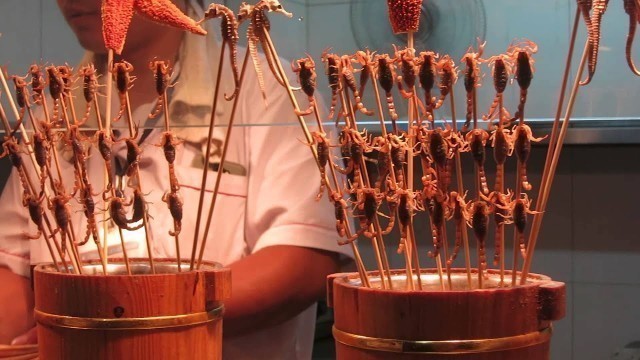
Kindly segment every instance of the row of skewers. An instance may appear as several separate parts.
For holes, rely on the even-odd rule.
[[[0,113],[6,132],[2,157],[8,156],[19,176],[23,191],[23,203],[39,232],[28,238],[45,238],[52,259],[59,271],[79,273],[83,270],[78,248],[92,239],[97,247],[104,274],[108,274],[108,260],[104,254],[107,244],[102,238],[107,234],[106,221],[112,221],[118,229],[127,272],[131,274],[122,231],[133,231],[144,228],[151,270],[155,272],[151,247],[149,218],[138,167],[142,153],[138,143],[138,124],[132,117],[128,92],[133,84],[133,67],[127,61],[111,62],[114,49],[110,51],[106,91],[107,97],[106,116],[103,120],[98,100],[100,86],[96,69],[91,65],[81,68],[75,75],[68,66],[31,66],[27,76],[12,76],[15,87],[15,99],[7,97],[17,119],[16,125],[12,128],[0,104]],[[265,11],[275,11],[290,17],[277,0],[263,0],[254,5],[243,3],[237,17],[232,11],[223,5],[211,4],[202,20],[197,22],[186,19],[180,20],[196,33],[204,33],[198,25],[208,19],[220,18],[223,42],[209,133],[211,138],[215,118],[221,71],[227,47],[235,85],[235,92],[225,97],[225,101],[233,101],[231,120],[226,139],[230,136],[241,84],[249,56],[262,80],[257,46],[267,47],[266,33],[270,27]],[[148,118],[154,118],[163,113],[165,129],[157,146],[161,147],[168,165],[170,185],[163,197],[174,220],[174,229],[168,233],[175,238],[178,264],[181,258],[178,245],[181,226],[183,204],[179,192],[180,186],[174,167],[176,148],[181,143],[170,130],[167,90],[171,80],[171,66],[165,61],[151,61],[149,67],[155,78],[155,89],[158,95],[156,106]],[[197,252],[205,190],[201,191],[190,269],[200,268],[222,172],[219,171],[198,257]],[[91,183],[86,164],[89,148],[95,145],[105,163],[105,188],[97,191]],[[126,147],[124,173],[129,180],[125,183],[116,179],[111,161],[113,144],[124,140]],[[250,44],[241,72],[237,65],[238,26],[245,20],[250,24],[247,33]],[[75,173],[73,184],[64,184],[60,163],[62,147],[69,149]],[[77,200],[87,221],[87,227],[83,239],[77,239],[78,229],[72,222],[72,198]],[[77,116],[71,92],[77,83],[81,83],[86,106],[83,117]],[[110,124],[125,118],[130,135],[116,140]],[[99,130],[90,138],[85,136],[82,127],[94,113]],[[112,82],[121,103],[117,114],[112,120],[110,112]],[[96,196],[102,199],[107,216],[102,216],[106,231],[99,232],[100,214],[95,200]],[[121,50],[125,35],[105,39],[106,46]],[[38,181],[33,182],[30,169],[26,168],[25,156],[29,156]],[[3,72],[1,77],[5,93],[11,94]],[[225,140],[220,167],[223,167],[228,141]],[[208,172],[206,166],[203,170],[203,190]],[[28,118],[31,128],[27,131],[22,121]],[[272,60],[268,58],[271,70],[275,69]],[[207,148],[207,158],[211,151]]]
[[[472,48],[462,59],[467,102],[466,121],[459,132],[454,112],[452,127],[435,126],[434,113],[448,100],[455,111],[453,87],[458,77],[458,70],[452,58],[425,51],[417,55],[414,48],[397,49],[393,57],[387,54],[375,55],[368,51],[359,51],[353,55],[322,54],[332,95],[329,118],[334,118],[339,97],[343,109],[336,116],[345,119],[336,145],[322,129],[322,122],[317,118],[320,131],[313,131],[313,145],[318,155],[321,179],[318,199],[327,188],[329,200],[335,205],[336,227],[344,245],[362,236],[373,240],[380,274],[388,274],[386,281],[381,277],[382,287],[392,287],[382,236],[390,234],[397,222],[400,234],[399,253],[405,253],[408,279],[412,278],[413,266],[419,264],[412,218],[419,211],[428,211],[433,247],[428,256],[435,259],[443,280],[441,253],[444,258],[447,287],[451,290],[451,267],[461,248],[465,247],[469,288],[471,277],[465,222],[472,228],[478,243],[478,286],[482,286],[486,264],[485,244],[488,236],[489,215],[493,214],[496,226],[494,265],[500,265],[501,282],[504,283],[504,226],[513,222],[521,257],[526,257],[525,230],[528,214],[533,213],[527,193],[533,188],[527,179],[526,166],[531,150],[531,143],[543,140],[534,137],[524,118],[527,91],[533,77],[533,54],[537,52],[537,44],[525,40],[513,44],[505,53],[486,59],[482,58],[484,44],[480,44],[476,53]],[[490,64],[496,96],[483,120],[499,119],[488,126],[490,133],[478,124],[475,96],[481,78],[480,63]],[[314,95],[316,77],[314,60],[310,56],[297,61],[295,67],[302,89],[309,98],[309,108],[297,115],[317,114]],[[361,101],[369,78],[374,89],[382,135],[373,137],[358,129],[356,115],[374,116],[374,112]],[[460,162],[461,153],[470,153],[475,163],[477,188],[472,200],[467,201]],[[503,105],[503,93],[513,75],[520,86],[520,100],[513,119]],[[411,122],[408,131],[400,130],[396,123],[398,119],[394,97],[395,89],[409,104]],[[518,160],[518,179],[515,192],[504,189],[504,167],[508,157],[515,154]],[[490,142],[497,167],[495,185],[490,192],[485,172],[486,144]],[[421,189],[414,189],[411,165],[415,156],[422,169]],[[376,152],[377,178],[368,174],[365,164],[367,154]],[[455,245],[451,253],[447,241],[446,223],[450,219],[455,225]],[[339,147],[345,167],[341,167],[331,155],[331,147]],[[383,111],[383,101],[391,122],[391,130],[387,131]],[[349,185],[339,183],[336,172],[349,176]],[[360,229],[351,231],[349,215],[357,219]],[[380,226],[379,214],[388,219],[386,226]],[[441,93],[439,97],[431,96],[436,85]],[[379,95],[378,83],[384,91],[384,102]],[[452,184],[454,166],[457,177],[456,185]],[[326,171],[327,164],[334,183],[330,182]],[[388,212],[381,215],[381,208],[385,202]],[[422,88],[424,96],[419,100],[418,85]],[[360,72],[360,83],[355,80],[355,72]],[[413,289],[413,281],[406,285]],[[513,275],[512,284],[517,282]]]

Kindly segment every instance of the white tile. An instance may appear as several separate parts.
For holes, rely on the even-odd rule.
[[[611,359],[615,351],[625,347],[628,343],[640,340],[640,329],[638,325],[640,321],[640,307],[638,307],[638,299],[640,299],[640,286],[628,286],[589,284],[574,284],[573,345],[573,358],[583,360],[594,360]]]

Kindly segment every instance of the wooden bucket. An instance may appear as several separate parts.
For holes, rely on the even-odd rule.
[[[547,276],[531,274],[526,285],[513,287],[498,287],[500,281],[498,273],[491,270],[487,271],[489,278],[484,281],[484,289],[468,289],[466,271],[462,269],[452,269],[453,291],[442,291],[439,277],[434,269],[425,269],[421,274],[423,291],[381,290],[378,272],[370,272],[371,289],[362,287],[357,273],[334,274],[328,277],[328,303],[334,310],[335,321],[333,330],[336,346],[337,359],[439,359],[472,360],[540,360],[549,359],[549,350],[552,328],[551,321],[562,319],[565,314],[565,283],[551,281]],[[394,270],[392,274],[394,289],[404,289],[406,278],[404,270]],[[473,279],[478,278],[475,269]],[[511,280],[510,273],[504,278]]]
[[[122,262],[108,264],[109,276],[103,276],[100,263],[91,263],[83,267],[84,276],[57,272],[52,265],[38,265],[34,271],[35,304],[40,360],[57,359],[158,359],[222,359],[222,327],[223,301],[230,296],[230,270],[214,263],[204,263],[200,271],[185,271],[190,265],[183,261],[182,272],[178,272],[176,260],[155,260],[156,274],[151,274],[148,259],[130,259],[132,276],[128,276]]]

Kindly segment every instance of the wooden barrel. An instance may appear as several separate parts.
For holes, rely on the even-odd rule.
[[[442,291],[439,277],[434,269],[425,269],[421,274],[423,289],[412,291],[404,290],[406,278],[404,269],[392,271],[394,290],[381,290],[378,272],[370,272],[371,289],[362,287],[357,273],[334,274],[328,277],[328,303],[334,310],[335,321],[333,330],[336,346],[337,359],[439,359],[472,360],[540,360],[549,359],[549,349],[552,330],[552,321],[562,319],[565,314],[565,283],[551,281],[547,276],[531,274],[526,285],[511,287],[499,287],[500,282],[499,275],[494,271],[489,270],[483,289],[469,289],[465,269],[452,269],[453,290]],[[510,281],[510,273],[505,278]]]
[[[223,301],[230,296],[230,270],[214,263],[204,263],[200,271],[184,271],[190,267],[186,261],[182,266],[183,271],[179,273],[175,260],[155,260],[156,274],[150,274],[148,259],[130,259],[132,275],[127,275],[123,264],[109,263],[108,276],[103,276],[101,265],[94,263],[84,266],[84,276],[57,272],[52,265],[39,265],[34,269],[35,317],[37,322],[40,360],[73,359],[158,359],[222,359],[222,327]]]

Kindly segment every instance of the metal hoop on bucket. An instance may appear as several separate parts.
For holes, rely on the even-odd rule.
[[[477,353],[508,350],[531,346],[539,344],[549,340],[552,333],[552,327],[550,326],[541,330],[525,334],[508,337],[486,339],[464,340],[422,341],[416,341],[378,338],[370,337],[348,333],[338,329],[334,326],[332,330],[335,340],[345,345],[357,348],[369,350],[402,353],[443,354],[454,354]]]
[[[94,318],[88,318],[56,315],[35,310],[35,319],[41,325],[53,327],[59,327],[79,329],[108,330],[131,330],[150,329],[171,328],[195,325],[214,321],[221,318],[224,311],[224,305],[220,306],[209,311],[190,314],[137,318],[122,318],[116,319]]]

